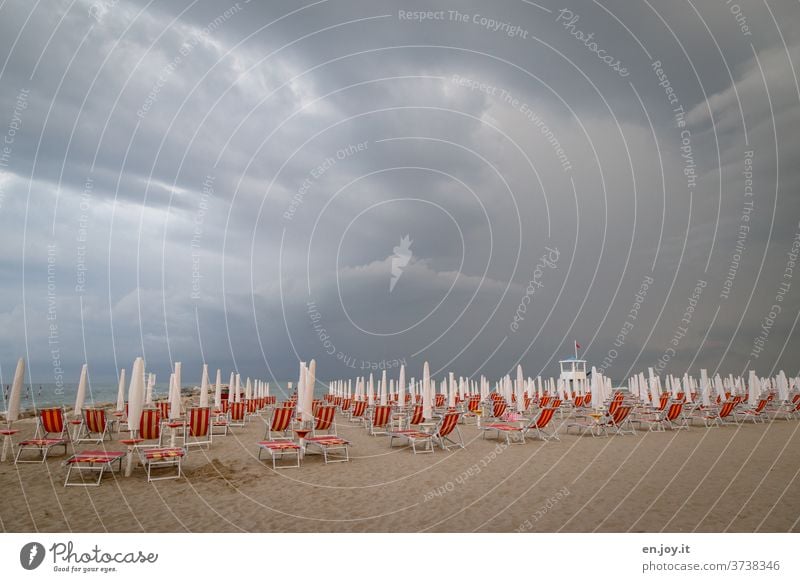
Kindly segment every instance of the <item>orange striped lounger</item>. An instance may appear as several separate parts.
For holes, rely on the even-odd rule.
[[[146,469],[148,481],[180,478],[182,461],[186,454],[186,449],[179,447],[147,447],[138,449],[140,460]],[[164,477],[152,477],[151,473],[152,467],[166,467],[169,466],[177,466],[177,474]]]
[[[433,440],[434,434],[412,429],[405,430],[393,431],[389,433],[389,443],[392,448],[395,437],[396,438],[407,441],[412,447],[414,454],[421,452],[428,452],[433,453]],[[417,443],[425,443],[425,445],[420,452],[417,449]]]
[[[306,438],[306,448],[313,446],[319,448],[326,464],[330,462],[344,462],[349,461],[349,450],[350,442],[340,437],[332,435],[320,435]],[[331,453],[335,453],[332,459],[328,457]]]
[[[262,452],[268,452],[272,459],[273,469],[296,467],[300,467],[300,452],[301,448],[298,444],[288,440],[270,440],[257,442],[259,449],[258,458],[261,459]],[[276,457],[283,458],[284,455],[294,455],[296,460],[296,464],[276,466]]]
[[[67,467],[67,471],[64,486],[99,486],[106,467],[113,473],[113,462],[119,461],[119,470],[121,470],[122,460],[127,453],[118,451],[88,450],[73,455],[64,462]],[[84,482],[82,478],[79,482],[69,480],[74,468],[80,476],[84,472],[98,473],[96,481]]]

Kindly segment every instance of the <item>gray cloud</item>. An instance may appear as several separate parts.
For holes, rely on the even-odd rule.
[[[797,151],[799,33],[788,26],[798,8],[740,2],[749,29],[742,31],[727,6],[574,2],[571,6],[517,2],[448,4],[378,2],[258,3],[106,3],[84,2],[48,11],[17,2],[5,3],[0,20],[0,53],[5,61],[0,92],[0,140],[15,129],[0,176],[0,279],[3,366],[27,353],[34,382],[52,382],[48,312],[55,305],[60,343],[69,375],[87,358],[96,378],[109,378],[141,353],[163,378],[172,360],[198,372],[201,360],[251,376],[291,377],[300,359],[318,358],[322,378],[360,373],[342,362],[344,356],[368,363],[406,357],[413,375],[427,358],[435,367],[497,376],[521,361],[529,371],[555,374],[554,360],[569,352],[574,338],[616,378],[658,362],[668,348],[699,280],[706,285],[667,371],[706,368],[738,372],[748,363],[763,374],[775,367],[795,371],[792,323],[799,307],[797,281],[786,278],[788,253],[799,227]],[[750,356],[752,345],[783,281],[792,283],[762,354]],[[645,276],[654,279],[632,331],[612,359],[608,355]],[[413,254],[393,291],[389,291],[395,245],[408,234]],[[573,33],[592,34],[597,48],[625,63],[630,75],[619,76]],[[753,209],[745,224],[744,158],[753,150]],[[516,330],[510,327],[531,279],[542,282]],[[308,312],[312,301],[338,353],[328,354]],[[421,22],[400,18],[398,11],[440,10],[444,19]],[[558,263],[534,274],[545,247],[558,249]],[[677,100],[671,104],[652,62],[659,61]],[[580,17],[570,26],[556,18],[563,7]],[[688,142],[696,183],[686,176]],[[685,126],[679,128],[673,108],[685,111]],[[455,9],[468,16],[465,23],[449,17]]]

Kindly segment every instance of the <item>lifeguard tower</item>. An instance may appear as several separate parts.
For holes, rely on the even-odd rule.
[[[586,365],[587,361],[576,357],[570,357],[559,362],[561,369],[560,380],[564,381],[565,390],[570,394],[585,394],[587,383]]]

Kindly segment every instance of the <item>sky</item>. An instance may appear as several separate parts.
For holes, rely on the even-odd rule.
[[[33,2],[13,0],[0,4],[0,379],[9,383],[18,357],[26,358],[29,382],[74,385],[85,361],[94,380],[111,381],[139,355],[162,383],[178,361],[187,382],[199,381],[201,366],[272,381],[294,378],[300,361],[316,360],[319,379],[349,378],[406,365],[408,377],[419,377],[427,359],[434,374],[498,378],[521,364],[527,375],[557,376],[559,359],[578,353],[618,382],[652,366],[659,374],[798,372],[800,271],[795,264],[800,243],[800,91],[800,5],[772,0],[656,3],[651,0],[450,2],[94,1]]]

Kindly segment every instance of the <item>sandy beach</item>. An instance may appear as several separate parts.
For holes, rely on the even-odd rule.
[[[352,441],[351,462],[324,465],[320,456],[307,456],[301,468],[273,471],[269,460],[258,462],[256,442],[264,436],[265,424],[259,418],[215,441],[210,449],[193,447],[184,464],[182,479],[147,483],[143,468],[137,467],[131,477],[105,476],[101,487],[64,487],[64,458],[56,449],[44,465],[4,463],[0,470],[3,503],[0,507],[0,523],[4,531],[79,532],[422,532],[592,532],[778,532],[799,531],[800,501],[800,422],[779,420],[768,423],[660,432],[637,431],[636,435],[601,438],[560,434],[561,441],[533,441],[508,447],[493,439],[483,440],[474,425],[459,425],[467,448],[414,455],[406,446],[389,449],[387,436],[367,436],[366,431],[337,416],[337,433]],[[35,421],[27,418],[14,425],[22,430],[17,439],[31,435]],[[107,449],[124,450],[115,434]]]

